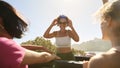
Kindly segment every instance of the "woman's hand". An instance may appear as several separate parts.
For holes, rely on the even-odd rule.
[[[102,0],[103,4],[104,4],[109,1],[107,0]]]
[[[72,22],[69,18],[68,21],[68,25],[69,27],[73,27],[72,24]]]
[[[57,25],[57,20],[59,19],[54,19],[51,25],[53,26]]]
[[[46,52],[42,52],[42,53],[44,56],[46,60],[45,62],[48,62],[53,60],[62,59],[54,54],[51,54]]]

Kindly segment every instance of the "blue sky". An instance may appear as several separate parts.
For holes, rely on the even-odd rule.
[[[73,24],[74,27],[80,38],[80,40],[81,41],[77,42],[72,41],[72,44],[78,43],[78,44],[83,42],[91,40],[95,38],[101,38],[101,34],[100,25],[99,23],[95,22],[92,15],[102,6],[102,0],[4,0],[6,1],[16,8],[29,22],[29,30],[28,30],[26,35],[21,39],[15,39],[15,41],[19,43],[34,39],[38,36],[42,37],[45,31],[54,19],[60,15],[63,14],[67,16],[72,20]],[[54,39],[51,39],[52,42],[54,42]],[[54,27],[53,30],[56,30]],[[97,24],[94,24],[95,23]]]

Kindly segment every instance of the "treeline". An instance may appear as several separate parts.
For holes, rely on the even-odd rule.
[[[109,50],[112,46],[110,41],[99,39],[100,38],[95,38],[95,39],[83,42],[80,44],[74,44],[73,47],[74,49],[81,50],[87,52],[105,52]]]

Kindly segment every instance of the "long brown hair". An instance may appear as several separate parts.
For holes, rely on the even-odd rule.
[[[17,38],[21,38],[22,37],[22,33],[23,35],[24,33],[27,29],[27,23],[24,21],[17,15],[15,10],[11,5],[4,1],[0,0],[0,17],[2,18],[3,22],[3,26],[5,29],[11,36],[11,37],[15,38],[13,37]]]

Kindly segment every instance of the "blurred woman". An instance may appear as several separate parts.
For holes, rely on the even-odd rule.
[[[112,44],[112,48],[106,52],[102,54],[94,56],[95,57],[92,57],[88,63],[88,68],[120,68],[120,60],[119,62],[120,58],[120,0],[113,0],[108,2],[108,0],[103,0],[104,5],[102,7],[97,13],[97,16],[99,16],[101,21],[101,28],[103,36],[103,39],[108,40],[110,40]]]
[[[48,62],[55,59],[59,59],[60,58],[55,55],[47,52],[40,52],[40,53],[29,50],[22,47],[14,41],[13,42],[13,38],[21,38],[24,33],[27,29],[27,25],[28,26],[26,22],[23,20],[22,19],[16,12],[15,8],[14,8],[9,4],[6,2],[2,0],[0,0],[0,68],[28,68],[28,66],[26,65],[37,63],[43,63]]]

